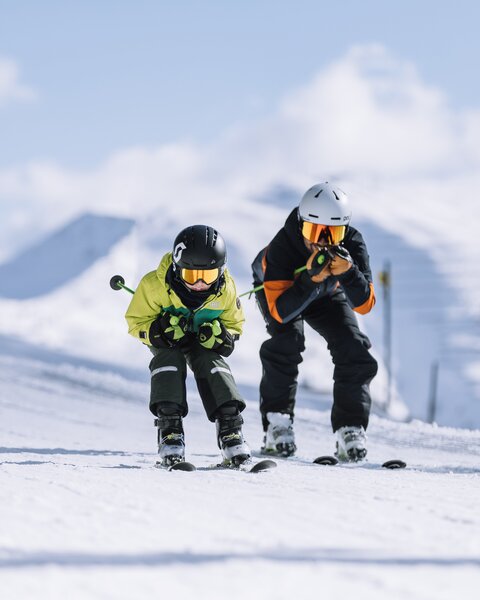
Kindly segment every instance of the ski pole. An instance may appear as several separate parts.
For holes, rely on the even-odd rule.
[[[124,278],[120,275],[114,275],[110,280],[110,287],[114,290],[118,290],[123,289],[134,295],[135,291],[126,286]],[[240,298],[246,295],[250,295],[264,288],[264,283],[250,290],[239,295]],[[307,266],[299,268],[295,272],[295,273],[303,271]]]
[[[118,290],[123,289],[127,291],[133,295],[135,291],[126,286],[124,278],[120,275],[114,275],[110,280],[110,287],[114,290]]]
[[[124,278],[120,275],[114,275],[110,280],[110,287],[114,290],[118,290],[123,289],[134,295],[135,291],[126,286]],[[249,291],[243,293],[238,296],[241,297],[246,295],[251,294],[264,288],[263,284],[256,287]],[[306,267],[301,268],[296,270],[299,272],[305,269]]]
[[[242,297],[247,295],[251,295],[251,294],[261,290],[264,288],[264,284],[260,284],[262,285],[257,286],[250,290],[239,295],[239,297]],[[294,271],[295,276],[296,275],[307,269],[306,265],[303,266],[298,268]]]
[[[325,247],[323,251],[322,251],[317,255],[316,260],[317,265],[323,265],[327,259],[327,256],[333,258],[332,250],[334,246],[330,247]],[[250,290],[239,295],[239,297],[244,297],[242,296],[250,295],[264,288],[264,284],[260,284],[262,285],[257,286]],[[294,272],[294,276],[302,272],[307,269],[307,265],[297,268]]]
[[[118,290],[123,289],[134,295],[135,291],[126,286],[124,278],[120,275],[114,275],[110,280],[110,287],[114,290]],[[260,284],[262,285],[257,286],[252,289],[241,294],[237,297],[241,297],[252,294],[263,289],[265,284]],[[307,269],[307,265],[295,269],[294,274],[296,275],[302,272]],[[317,260],[319,264],[323,263],[325,259],[324,255],[322,253]]]

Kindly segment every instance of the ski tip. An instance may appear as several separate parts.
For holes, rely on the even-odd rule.
[[[339,461],[338,460],[337,458],[333,456],[328,455],[326,456],[321,456],[314,459],[313,463],[316,464],[328,466],[332,466],[337,465]]]
[[[259,462],[252,466],[249,472],[254,473],[260,472],[271,469],[277,467],[277,463],[274,461],[270,459],[266,459]]]
[[[176,463],[169,467],[169,471],[179,470],[182,471],[194,471],[197,469],[196,468],[193,464],[188,462],[183,461],[181,462]]]
[[[403,461],[399,459],[391,459],[382,464],[382,467],[388,469],[401,469],[406,468],[407,464]]]

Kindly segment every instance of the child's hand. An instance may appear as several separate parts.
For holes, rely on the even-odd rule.
[[[173,315],[167,312],[164,312],[159,319],[159,326],[160,334],[169,342],[173,345],[183,338],[185,334],[187,326],[187,319],[183,316]]]
[[[205,322],[199,327],[198,334],[199,343],[206,349],[215,350],[228,341],[231,341],[231,336],[227,330],[220,321],[216,320],[210,322]]]

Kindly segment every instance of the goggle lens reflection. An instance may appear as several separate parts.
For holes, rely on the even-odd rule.
[[[317,243],[321,240],[330,245],[337,245],[345,238],[346,226],[331,226],[312,223],[304,220],[302,227],[302,235],[308,240],[313,243]]]
[[[192,285],[199,281],[199,280],[203,280],[206,284],[210,284],[214,282],[218,279],[219,275],[219,271],[218,267],[213,269],[181,269],[181,276],[183,280],[187,283]]]

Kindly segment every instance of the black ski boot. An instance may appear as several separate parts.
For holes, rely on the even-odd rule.
[[[185,460],[185,444],[182,417],[177,414],[168,415],[162,414],[159,410],[159,416],[155,420],[155,424],[158,429],[158,448],[159,462],[161,466],[168,467],[174,464]]]

